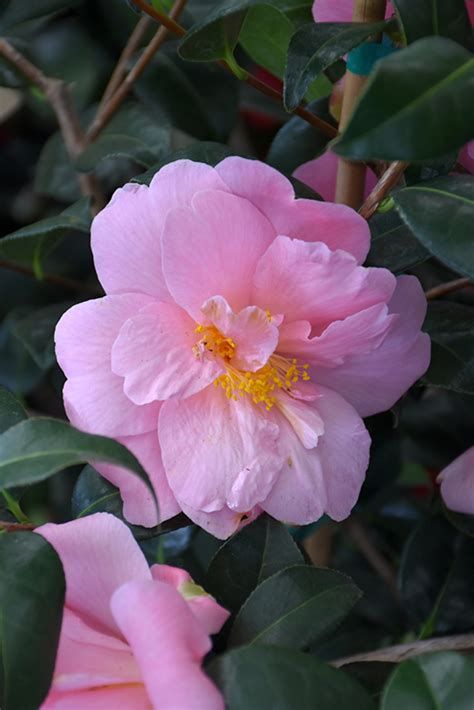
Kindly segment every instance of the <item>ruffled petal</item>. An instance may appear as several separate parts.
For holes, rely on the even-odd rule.
[[[215,358],[207,357],[205,353],[198,357],[192,349],[200,337],[196,333],[196,324],[183,309],[176,305],[156,302],[145,307],[136,315],[125,322],[112,348],[112,370],[118,375],[124,377],[124,391],[128,398],[138,406],[173,397],[186,397],[196,393],[211,383],[224,371]]]
[[[272,321],[271,317],[256,306],[249,306],[236,313],[232,310],[226,300],[220,296],[216,296],[206,301],[201,310],[209,321],[218,328],[220,332],[231,339],[236,346],[231,365],[241,370],[254,372],[263,366],[274,351],[278,341],[278,329]]]
[[[447,507],[454,511],[470,515],[474,515],[474,447],[471,447],[440,472],[438,480],[441,484],[441,495]]]
[[[335,320],[340,320],[377,303],[388,303],[396,286],[396,278],[387,269],[359,267],[353,256],[341,250],[332,251],[323,243],[308,243],[279,235],[259,261],[254,278],[253,301],[262,308],[273,313],[284,313],[286,321],[307,320],[319,331]]]
[[[269,222],[258,209],[248,201],[237,196],[212,190],[197,192],[192,201],[192,208],[175,208],[168,213],[162,236],[163,268],[167,285],[175,300],[198,322],[201,315],[201,306],[208,298],[218,295],[225,297],[234,310],[239,310],[250,304],[252,276],[257,262],[274,237],[274,230]]]
[[[284,461],[284,465],[268,497],[262,504],[262,508],[274,517],[285,522],[299,525],[313,522],[326,513],[335,520],[339,521],[347,517],[356,503],[369,461],[370,437],[359,415],[342,397],[324,388],[319,388],[319,396],[314,402],[301,405],[314,409],[324,425],[324,432],[318,437],[316,446],[309,448],[303,444],[289,421],[276,411],[274,416],[278,418],[280,430],[279,446]]]
[[[147,691],[154,708],[185,708],[189,710],[224,710],[224,701],[218,690],[200,667],[203,658],[211,647],[210,639],[179,593],[169,585],[154,580],[142,582],[131,582],[118,589],[112,597],[111,606],[116,621],[131,647],[141,670]]]
[[[266,497],[281,466],[281,460],[277,452],[276,441],[279,428],[267,417],[246,396],[236,401],[227,398],[221,388],[210,387],[199,394],[185,400],[169,400],[162,405],[159,422],[159,436],[165,469],[169,483],[178,501],[204,513],[220,511],[227,505],[236,512],[243,513],[248,511]]]
[[[427,369],[430,361],[430,337],[420,331],[426,312],[426,299],[419,282],[414,276],[400,276],[397,281],[397,288],[389,304],[389,312],[401,315],[392,321],[381,344],[367,353],[349,354],[341,365],[331,368],[319,367],[317,374],[317,383],[324,385],[338,392],[364,417],[389,409]]]
[[[95,218],[92,225],[91,242],[96,270],[101,283],[107,293],[139,292],[149,294],[159,300],[168,301],[170,297],[162,274],[160,234],[168,211],[176,206],[189,204],[194,192],[205,189],[227,189],[213,168],[204,164],[182,159],[163,167],[154,177],[149,187],[143,185],[129,184],[115,192],[109,204]]]
[[[119,488],[123,503],[123,513],[125,518],[129,523],[148,527],[152,527],[180,513],[180,508],[169,486],[162,462],[157,430],[156,429],[143,435],[131,437],[121,437],[117,439],[130,450],[138,459],[150,478],[158,500],[158,510],[148,487],[142,480],[125,469],[114,465],[96,462],[95,467],[106,479]]]
[[[119,633],[110,609],[110,600],[114,590],[129,580],[146,580],[152,578],[145,558],[128,527],[114,516],[106,513],[97,513],[60,525],[49,523],[38,528],[34,531],[41,535],[53,546],[60,558],[64,569],[66,580],[66,604],[68,608],[82,616],[86,622],[101,631],[111,632],[114,636]]]

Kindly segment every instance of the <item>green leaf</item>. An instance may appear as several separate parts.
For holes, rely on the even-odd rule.
[[[396,191],[392,195],[401,217],[425,248],[451,269],[474,279],[474,252],[472,238],[472,226],[474,219],[474,176],[446,176]]]
[[[187,159],[205,163],[212,166],[215,165],[225,158],[236,154],[227,146],[219,143],[211,142],[197,142],[188,147],[169,154],[163,160],[152,166],[149,170],[134,177],[133,181],[142,184],[149,184],[155,174],[165,165],[180,159]]]
[[[33,2],[18,2],[18,0],[2,0],[0,7],[0,33],[6,34],[12,31],[17,26],[30,21],[46,17],[68,8],[76,6],[80,3],[80,0],[36,0]]]
[[[300,165],[315,158],[323,152],[329,141],[328,137],[316,128],[297,116],[293,116],[283,126],[276,135],[270,147],[267,157],[267,162],[277,169],[289,175]],[[334,120],[329,112],[328,99],[320,99],[307,106],[312,113],[335,126]]]
[[[440,156],[460,147],[474,137],[474,125],[471,118],[474,112],[474,58],[471,53],[451,40],[440,37],[422,38],[408,47],[391,55],[377,63],[344,133],[333,145],[333,150],[343,157],[355,159],[373,159],[417,161]]]
[[[288,111],[293,110],[302,100],[311,82],[340,58],[367,39],[383,31],[389,26],[389,22],[384,21],[376,23],[313,23],[300,27],[293,36],[289,45],[284,88],[284,103]]]
[[[63,314],[72,304],[69,302],[47,306],[33,311],[24,318],[15,321],[12,327],[13,334],[20,340],[35,362],[42,370],[46,370],[53,366],[56,361],[54,342],[54,334],[55,328],[59,319]]]
[[[153,489],[146,473],[133,454],[115,440],[85,433],[75,429],[65,422],[49,418],[32,418],[16,425],[0,435],[0,489],[20,485],[28,485],[38,482],[67,467],[95,460],[111,463],[128,469],[144,481],[154,495]]]
[[[400,664],[388,681],[382,699],[381,710],[398,710],[405,708],[412,710],[471,710],[474,696],[474,659],[452,652],[441,652],[421,655],[406,661]]]
[[[4,534],[0,540],[0,653],[3,670],[3,697],[0,701],[3,710],[37,710],[47,694],[53,675],[56,652],[61,626],[65,592],[65,580],[61,563],[55,551],[44,538],[33,533],[20,532]]]
[[[21,404],[8,390],[1,386],[0,387],[0,434],[25,419],[26,419],[27,415],[25,410]]]
[[[80,199],[80,189],[77,175],[73,168],[59,130],[47,140],[42,149],[36,167],[34,188],[37,192],[51,197],[56,200],[64,202],[72,202]]]
[[[400,19],[406,42],[411,43],[423,37],[433,35],[440,35],[451,39],[472,50],[472,36],[471,27],[465,0],[416,0],[393,0],[393,4]]]
[[[334,628],[349,612],[361,595],[360,591],[350,579],[336,571],[300,565],[296,565],[282,570],[262,582],[251,594],[241,608],[233,624],[229,640],[230,647],[248,644],[262,644],[304,648],[318,640]]]
[[[76,232],[89,233],[91,224],[90,203],[90,198],[83,198],[57,215],[43,219],[20,229],[0,239],[0,255],[11,260],[30,264],[39,262],[58,245],[63,238],[71,234],[78,234]]]
[[[370,219],[369,224],[371,231],[371,247],[367,259],[367,265],[386,268],[397,274],[404,272],[427,260],[430,256],[429,252],[416,238],[407,226],[403,223],[395,209],[385,214],[376,214]]]
[[[288,48],[294,29],[294,25],[280,10],[269,5],[264,5],[251,8],[248,12],[242,27],[239,40],[242,46],[249,55],[258,65],[262,66],[274,75],[280,78],[284,77]]]
[[[434,517],[423,521],[417,526],[406,544],[399,573],[401,598],[408,617],[415,629],[421,630],[422,636],[426,637],[434,633],[459,633],[474,626],[474,610],[472,606],[472,590],[474,582],[474,539],[461,537],[443,517]]]
[[[86,148],[75,161],[75,167],[82,172],[89,172],[93,170],[104,160],[110,158],[126,158],[147,167],[163,157],[170,149],[170,131],[168,126],[163,125],[159,117],[151,114],[141,105],[134,103],[128,103],[117,113],[97,139]]]
[[[366,691],[355,681],[343,672],[327,665],[310,655],[286,648],[249,646],[228,652],[214,660],[208,669],[211,676],[222,692],[229,710],[335,710],[375,710],[375,706]]]
[[[25,309],[28,313],[30,309],[20,308],[11,310],[0,325],[0,384],[18,394],[27,394],[38,385],[43,376],[43,372],[36,364],[22,342],[18,340],[13,333],[16,322],[25,315]]]
[[[457,529],[465,535],[469,537],[474,537],[474,515],[471,515],[454,512],[445,506],[443,506],[443,512],[448,521]]]
[[[206,577],[205,588],[216,597],[223,606],[232,611],[237,611],[253,590],[264,580],[288,566],[304,562],[303,557],[285,526],[266,515],[262,515],[254,522],[243,529],[224,543],[213,558]]]

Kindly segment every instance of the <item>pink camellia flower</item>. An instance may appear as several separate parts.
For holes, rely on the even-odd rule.
[[[297,167],[293,174],[296,178],[310,187],[323,197],[324,200],[333,201],[335,198],[337,173],[338,167],[338,158],[331,150],[327,150],[321,155]],[[367,168],[366,173],[364,197],[368,196],[377,183],[377,179],[373,171]]]
[[[61,318],[56,331],[57,358],[67,377],[63,395],[69,419],[81,429],[118,438],[135,453],[151,477],[158,495],[162,520],[182,509],[192,520],[223,539],[263,510],[286,523],[305,524],[316,520],[325,512],[337,521],[347,517],[357,499],[368,463],[370,440],[361,417],[388,409],[429,366],[429,337],[420,332],[427,305],[418,280],[408,275],[397,279],[386,269],[360,267],[370,247],[368,223],[347,206],[295,198],[291,183],[275,170],[260,162],[231,156],[213,167],[184,159],[167,165],[155,175],[150,185],[128,185],[116,192],[108,206],[96,216],[92,228],[92,249],[99,278],[108,296],[76,305]],[[144,525],[156,523],[156,509],[143,483],[124,470],[99,465],[100,472],[121,488],[127,520]]]
[[[437,480],[441,485],[441,495],[447,507],[454,511],[467,514],[474,515],[474,447],[471,447],[440,472]]]
[[[354,0],[314,0],[312,8],[313,17],[316,22],[351,22],[353,14]],[[391,2],[388,2],[385,17],[387,18],[391,17],[394,11]]]
[[[62,562],[66,579],[66,601],[52,686],[41,710],[86,710],[90,708],[157,710],[224,710],[224,702],[219,692],[200,667],[201,661],[211,648],[210,634],[217,633],[229,616],[228,612],[194,583],[184,570],[163,565],[153,565],[150,569],[141,550],[126,525],[110,514],[100,513],[60,525],[47,524],[35,530],[54,547]]]

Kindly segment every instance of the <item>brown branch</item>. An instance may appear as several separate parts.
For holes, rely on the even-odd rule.
[[[353,542],[362,554],[372,568],[388,586],[394,598],[399,601],[395,572],[382,554],[378,550],[373,543],[361,522],[352,515],[344,524]]]
[[[63,139],[69,156],[73,159],[79,154],[83,147],[84,135],[75,111],[67,85],[60,79],[47,76],[4,38],[0,38],[0,53],[5,59],[16,67],[30,82],[42,90],[48,99],[56,116]],[[96,177],[92,175],[79,175],[78,178],[82,194],[93,198],[95,210],[100,209],[105,202],[99,183]]]
[[[470,286],[474,286],[473,280],[465,277],[457,279],[444,283],[440,284],[426,291],[425,294],[427,300],[433,300]]]
[[[400,161],[394,161],[383,174],[369,195],[360,209],[359,214],[367,220],[371,217],[387,194],[399,181],[408,165],[408,163]]]
[[[161,26],[136,63],[132,68],[124,80],[113,94],[99,110],[88,130],[86,138],[88,142],[92,142],[104,128],[114,115],[130,92],[134,84],[144,71],[158,50],[167,38],[169,31],[167,27]],[[169,16],[171,19],[179,17],[186,4],[187,0],[176,0]]]
[[[153,9],[145,0],[133,0],[134,4],[156,21],[160,23],[172,33],[176,36],[181,38],[186,34],[186,30],[170,17]],[[337,136],[338,132],[336,128],[313,114],[303,106],[299,105],[294,111],[294,113],[332,139]],[[254,88],[281,104],[283,103],[283,97],[281,93],[253,75],[247,72],[241,79]],[[225,61],[222,60],[217,63],[232,74],[233,71]]]
[[[123,50],[107,85],[101,100],[99,107],[99,112],[103,109],[105,105],[119,87],[127,73],[127,67],[128,63],[139,46],[147,30],[151,24],[151,18],[144,14],[137,23]]]
[[[37,526],[33,524],[27,523],[16,523],[4,521],[0,521],[0,528],[7,532],[28,531],[34,530]]]
[[[330,661],[330,664],[336,667],[341,667],[352,663],[367,662],[387,662],[398,663],[410,658],[429,652],[442,651],[474,652],[474,634],[465,634],[460,635],[436,638],[388,647],[365,653],[357,654]]]
[[[103,295],[100,289],[94,286],[62,276],[50,274],[44,274],[41,280],[69,290],[82,291],[98,296]],[[0,259],[0,268],[4,268],[30,277],[37,278],[34,270],[28,267],[11,262],[6,260]]]

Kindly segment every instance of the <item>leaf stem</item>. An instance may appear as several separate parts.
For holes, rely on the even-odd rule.
[[[390,190],[398,183],[409,164],[401,161],[394,161],[382,175],[377,183],[359,210],[359,214],[367,220],[373,215],[382,201]]]
[[[474,286],[473,281],[469,278],[464,277],[440,284],[426,291],[425,294],[427,300],[433,300],[470,286]]]

